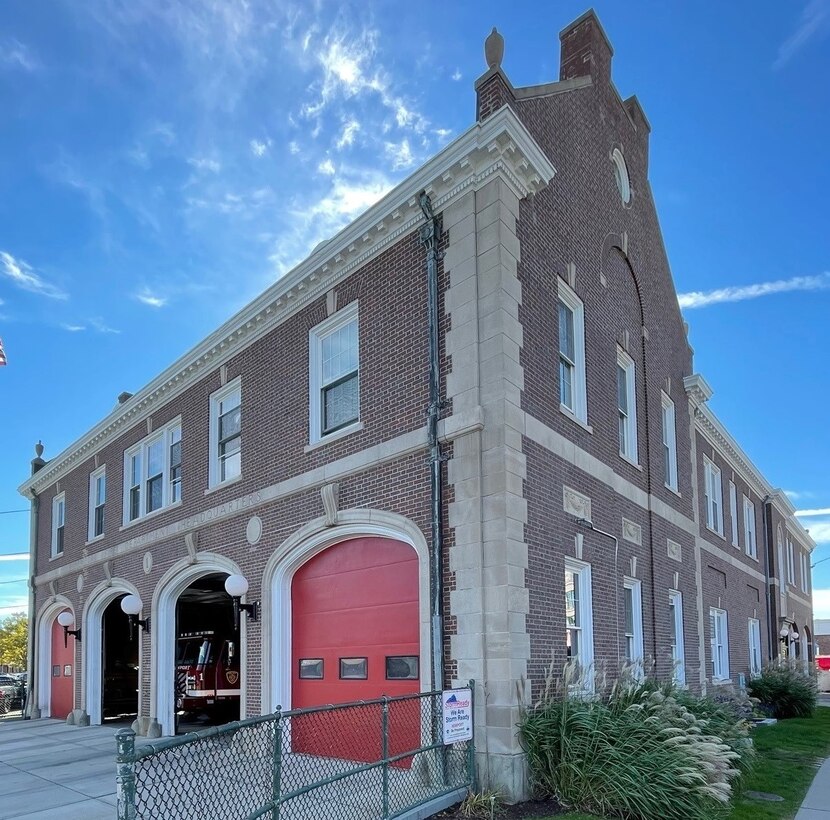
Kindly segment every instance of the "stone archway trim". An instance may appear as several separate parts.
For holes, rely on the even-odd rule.
[[[70,600],[61,594],[52,597],[40,608],[37,618],[37,629],[35,635],[36,643],[34,655],[36,659],[36,673],[33,677],[34,689],[34,703],[40,717],[49,717],[51,713],[51,637],[52,627],[55,617],[65,609],[70,609],[75,616],[75,609]],[[73,689],[78,676],[73,675]]]

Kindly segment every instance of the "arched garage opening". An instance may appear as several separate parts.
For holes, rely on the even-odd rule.
[[[60,613],[67,610],[74,615],[70,602],[64,596],[57,596],[42,608],[37,620],[36,645],[36,674],[33,682],[36,705],[42,717],[65,718],[74,706],[74,637],[69,636],[65,648],[63,628],[57,623],[57,618]]]

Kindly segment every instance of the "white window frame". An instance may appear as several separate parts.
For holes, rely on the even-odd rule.
[[[675,404],[666,393],[661,391],[662,417],[662,439],[665,458],[665,486],[674,491],[678,492],[677,448],[676,431],[676,415]]]
[[[574,332],[574,359],[571,363],[573,368],[573,374],[571,385],[573,407],[568,407],[562,400],[562,380],[561,376],[563,359],[568,360],[563,354],[558,339],[559,357],[559,368],[558,372],[560,408],[562,412],[587,425],[587,398],[586,375],[585,337],[584,320],[584,304],[566,282],[558,278],[557,327],[559,326],[559,302],[563,303],[571,312],[573,316]]]
[[[632,614],[632,633],[628,632],[624,617],[623,625],[626,661],[632,665],[632,672],[635,678],[642,679],[644,671],[643,623],[642,618],[642,585],[641,580],[625,576],[623,585],[625,602],[625,590],[631,590]],[[631,649],[629,658],[629,641]]]
[[[611,154],[611,158],[614,168],[615,181],[623,204],[625,206],[629,205],[631,200],[631,189],[629,173],[623,155],[619,148],[614,148]]]
[[[123,483],[122,516],[124,527],[161,513],[166,509],[181,504],[181,500],[172,503],[170,489],[170,440],[173,430],[177,429],[181,430],[181,418],[178,417],[162,427],[156,430],[124,451],[123,468]],[[153,511],[146,512],[148,472],[148,448],[160,441],[162,442],[162,494],[161,505]],[[141,461],[141,468],[138,498],[138,515],[134,518],[130,518],[130,498],[132,486],[131,458],[140,453]]]
[[[358,302],[354,301],[349,304],[309,331],[309,443],[314,444],[318,442],[339,438],[362,428],[360,409],[360,379],[361,375],[360,352],[360,328]],[[322,428],[323,413],[322,404],[323,377],[322,342],[328,336],[353,321],[357,322],[358,356],[357,379],[357,419],[343,426],[324,434]]]
[[[800,580],[801,582],[800,587],[803,592],[809,592],[809,583],[808,579],[809,563],[808,556],[806,552],[799,550],[800,562]]]
[[[786,540],[787,548],[787,583],[795,587],[794,547],[793,541],[788,536]]]
[[[90,473],[89,486],[88,536],[88,541],[92,541],[103,537],[105,532],[106,520],[106,466],[104,465]],[[96,513],[98,506],[104,507],[104,520],[101,533],[95,533]],[[97,486],[100,479],[104,479],[104,500],[101,505],[97,505]]]
[[[745,538],[745,551],[748,556],[757,560],[756,514],[754,503],[747,497],[743,495],[744,526]]]
[[[210,395],[209,426],[209,462],[208,489],[211,490],[223,485],[233,483],[240,480],[242,475],[242,446],[244,434],[244,412],[241,376],[238,376]],[[219,448],[219,425],[221,404],[235,394],[239,394],[239,406],[243,413],[240,434],[240,470],[239,474],[224,480],[220,479],[221,474]]]
[[[683,624],[683,610],[682,593],[677,590],[669,590],[669,596],[670,608],[673,607],[675,643],[671,648],[673,665],[673,681],[679,686],[685,686],[686,681],[685,668],[685,648]]]
[[[706,524],[707,528],[723,536],[723,499],[721,470],[708,458],[704,457],[705,498],[706,508]]]
[[[739,548],[738,524],[737,509],[737,495],[736,486],[733,481],[729,481],[729,488],[730,517],[731,521],[731,542],[734,547]]]
[[[578,605],[580,637],[577,661],[584,673],[583,681],[585,692],[592,692],[594,688],[594,646],[592,600],[591,565],[566,556],[563,577],[563,592],[564,590],[564,573],[571,572],[579,577],[580,592],[578,601]],[[565,619],[565,634],[567,635],[568,625]]]
[[[617,401],[618,431],[620,439],[620,455],[634,465],[638,465],[637,416],[636,389],[636,371],[634,361],[623,349],[617,348]],[[619,368],[626,373],[626,396],[627,410],[624,416],[619,400]]]
[[[710,606],[710,646],[712,669],[712,681],[729,681],[729,650],[728,627],[728,615],[726,610]]]
[[[56,558],[62,556],[65,552],[65,537],[66,509],[65,492],[61,492],[54,497],[52,501],[51,532],[51,541],[50,558]],[[59,530],[61,530],[62,540],[60,546],[60,550],[58,550]]]
[[[761,674],[762,666],[761,641],[760,620],[755,618],[748,618],[748,640],[749,662],[749,669],[750,677],[753,678]]]

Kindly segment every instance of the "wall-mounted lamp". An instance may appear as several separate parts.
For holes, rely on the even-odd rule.
[[[235,629],[238,630],[240,622],[240,611],[245,612],[250,620],[257,621],[258,617],[258,602],[254,602],[250,604],[244,604],[240,603],[241,597],[247,593],[249,586],[247,579],[243,576],[234,574],[227,577],[225,581],[225,590],[231,597],[233,601],[234,611],[234,619]]]
[[[124,613],[128,615],[129,624],[130,640],[133,641],[133,635],[134,627],[136,623],[146,632],[150,633],[150,617],[143,620],[137,617],[143,608],[143,603],[140,597],[134,594],[128,594],[121,601],[121,608]]]
[[[68,636],[71,635],[75,637],[77,641],[81,641],[81,629],[74,630],[69,627],[74,626],[75,621],[74,616],[69,610],[65,610],[58,615],[57,620],[64,630],[64,637],[65,649],[68,644]]]

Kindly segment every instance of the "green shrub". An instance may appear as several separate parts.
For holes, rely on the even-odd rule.
[[[647,681],[624,680],[613,686],[606,697],[589,699],[569,692],[567,670],[564,682],[555,693],[549,687],[541,703],[523,714],[519,732],[535,786],[570,808],[599,815],[646,820],[659,817],[668,820],[712,820],[722,815],[728,804],[742,754],[733,747],[739,737],[746,741],[746,725],[743,719],[730,724],[725,709],[710,708],[709,718],[699,718],[674,696],[672,688]],[[733,741],[726,742],[710,730],[709,723],[718,720],[729,726]]]
[[[817,696],[816,684],[812,676],[791,662],[781,661],[765,668],[760,675],[748,682],[748,691],[751,696],[758,699],[763,707],[774,717],[781,719],[811,716],[816,706]]]

